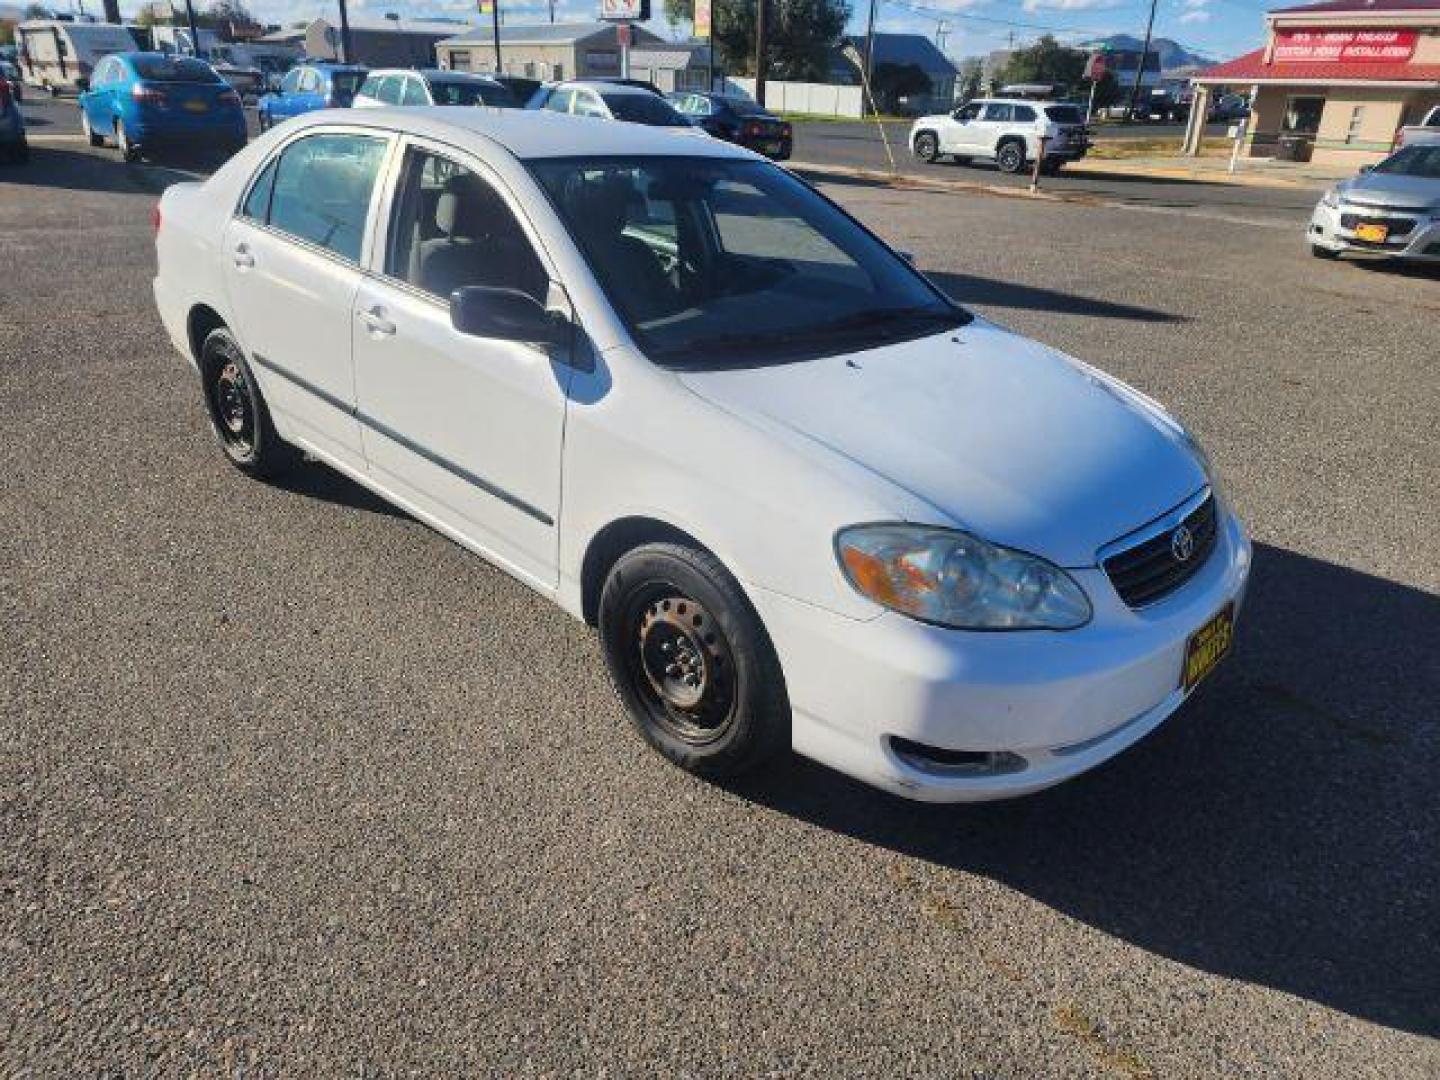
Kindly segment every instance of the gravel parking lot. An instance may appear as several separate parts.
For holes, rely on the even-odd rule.
[[[272,487],[243,480],[211,444],[193,378],[166,341],[149,299],[153,192],[182,172],[43,141],[30,168],[0,173],[0,950],[0,1074],[17,1076],[597,1074],[1432,1077],[1440,1073],[1440,663],[1439,275],[1313,261],[1303,247],[1304,212],[1059,203],[833,182],[826,189],[971,307],[1114,372],[1167,403],[1207,444],[1256,539],[1255,573],[1235,655],[1180,714],[1131,752],[1081,780],[1018,803],[940,808],[906,804],[804,763],[726,790],[693,780],[642,747],[609,689],[592,634],[481,561],[318,465]]]

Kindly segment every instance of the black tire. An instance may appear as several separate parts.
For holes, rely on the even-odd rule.
[[[712,780],[736,776],[777,760],[789,750],[791,742],[790,708],[779,661],[765,628],[732,575],[710,553],[677,543],[642,545],[623,556],[610,571],[601,595],[598,614],[600,635],[611,677],[643,738],[664,756],[686,770]]]
[[[996,152],[996,162],[998,170],[1004,173],[1013,175],[1022,172],[1024,168],[1026,155],[1024,144],[1018,140],[1010,139],[1001,143]]]
[[[1310,250],[1313,257],[1325,260],[1338,260],[1340,257],[1340,252],[1326,248],[1316,244],[1310,244]]]
[[[82,107],[80,111],[83,131],[87,138],[88,145],[93,148],[97,148],[104,145],[104,136],[94,131],[89,121],[88,116]]]
[[[247,475],[262,479],[280,475],[293,466],[298,456],[295,450],[279,437],[242,348],[227,328],[221,327],[211,331],[202,345],[200,367],[204,399],[213,432],[228,460]]]
[[[1058,159],[1047,159],[1042,162],[1040,170],[1043,175],[1050,176],[1057,176],[1061,171],[1064,163]]]
[[[257,126],[258,132],[262,134],[266,132],[269,126],[265,112],[257,110]]]
[[[922,131],[915,136],[913,147],[914,153],[919,159],[928,164],[935,164],[941,156],[939,150],[938,139],[934,132]]]
[[[142,153],[141,148],[130,140],[122,122],[117,120],[114,127],[115,146],[120,153],[122,159],[126,162],[136,162],[140,160]]]
[[[27,140],[23,136],[12,149],[11,156],[11,160],[14,164],[21,165],[27,164],[30,160],[31,156],[31,150]]]

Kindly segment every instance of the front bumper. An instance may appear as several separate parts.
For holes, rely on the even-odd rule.
[[[1159,726],[1185,699],[1180,673],[1189,636],[1230,602],[1240,607],[1251,563],[1251,547],[1238,520],[1222,505],[1218,541],[1204,567],[1173,593],[1140,611],[1126,607],[1100,568],[1072,571],[1093,602],[1094,618],[1084,628],[1066,632],[979,633],[933,627],[887,612],[869,620],[853,620],[762,589],[750,593],[779,653],[793,710],[794,750],[875,786],[909,798],[937,802],[979,801],[1025,795],[1074,777],[1119,753]],[[920,767],[896,739],[942,750],[991,754],[996,767],[968,772]]]
[[[1358,207],[1342,201],[1338,208],[1317,204],[1307,231],[1308,242],[1317,247],[1339,253],[1360,253],[1415,260],[1440,262],[1440,217],[1387,211],[1372,207]],[[1368,222],[1375,222],[1390,225],[1393,232],[1383,241],[1360,240],[1354,228],[1346,228],[1342,219],[1352,215]],[[1393,233],[1396,228],[1405,230],[1400,236]]]

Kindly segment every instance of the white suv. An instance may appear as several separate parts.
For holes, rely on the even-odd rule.
[[[1002,172],[1018,173],[1039,157],[1044,139],[1042,171],[1055,171],[1066,161],[1080,160],[1091,145],[1082,110],[1073,104],[1015,99],[984,99],[969,102],[950,113],[922,116],[913,123],[909,144],[917,157],[931,164],[948,155],[958,161],[993,160]]]

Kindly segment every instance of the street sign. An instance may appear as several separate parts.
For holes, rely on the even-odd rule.
[[[693,34],[698,39],[710,39],[712,32],[712,7],[711,0],[694,0],[693,27]]]
[[[600,0],[599,18],[604,21],[645,21],[651,17],[651,0]]]
[[[1107,58],[1104,53],[1097,52],[1090,55],[1087,62],[1084,77],[1092,81],[1097,81],[1104,77],[1107,70]]]
[[[495,8],[495,0],[478,0],[478,10],[481,15],[493,15]]]
[[[633,43],[632,25],[628,22],[621,22],[616,26],[617,43],[621,49],[629,49]]]

